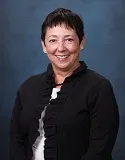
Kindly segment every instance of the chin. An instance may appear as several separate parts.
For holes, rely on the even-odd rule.
[[[56,69],[63,70],[70,68],[70,64],[62,64],[58,65],[54,65]]]

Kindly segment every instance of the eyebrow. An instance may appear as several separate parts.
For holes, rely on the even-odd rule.
[[[57,38],[59,36],[55,35],[51,35],[46,38],[48,38],[52,37]],[[66,35],[64,36],[65,38],[70,37],[74,37],[74,35]]]

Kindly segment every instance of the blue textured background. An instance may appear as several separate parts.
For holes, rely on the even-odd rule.
[[[46,55],[42,52],[40,44],[40,32],[41,24],[47,14],[54,9],[58,7],[65,7],[71,9],[77,13],[82,16],[85,24],[86,44],[84,51],[81,54],[81,60],[85,60],[89,67],[102,74],[110,80],[114,88],[114,89],[119,107],[120,117],[120,127],[118,136],[115,147],[113,153],[114,160],[125,160],[125,124],[124,126],[125,118],[125,0],[78,0],[73,2],[72,0],[64,0],[60,1],[56,0],[23,0],[19,1],[15,0],[0,0],[1,4],[0,5],[0,71],[0,117],[0,160],[8,160],[8,127],[9,121],[15,98],[16,92],[21,83],[32,74],[36,74],[42,72],[46,69],[48,62]]]

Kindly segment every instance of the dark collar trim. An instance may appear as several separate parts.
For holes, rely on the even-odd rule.
[[[80,65],[81,64],[73,73],[70,77],[74,77],[75,75],[79,74],[88,68],[87,67],[87,66],[85,62],[84,61],[80,61]],[[47,68],[47,72],[48,76],[52,76],[53,77],[54,72],[52,66],[50,62]]]

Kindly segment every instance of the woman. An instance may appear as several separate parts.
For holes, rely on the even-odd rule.
[[[79,16],[71,11],[63,8],[58,8],[48,15],[42,25],[41,42],[43,50],[49,58],[50,62],[46,72],[31,77],[22,84],[18,91],[12,115],[10,129],[10,151],[12,160],[112,160],[111,154],[117,135],[119,123],[119,118],[118,109],[112,87],[109,81],[95,72],[87,68],[87,66],[83,61],[79,61],[80,50],[84,48],[85,39],[83,22]]]

